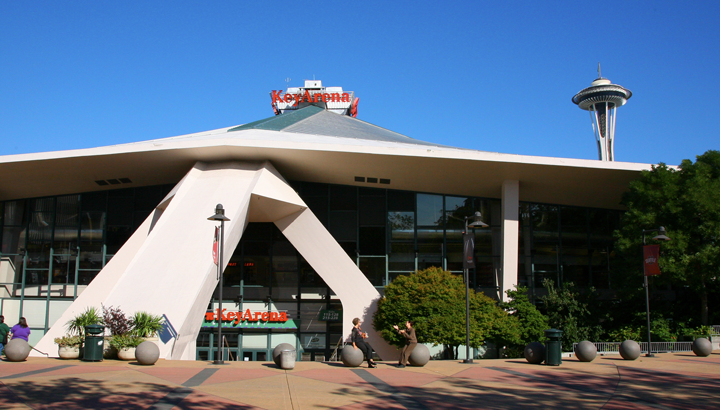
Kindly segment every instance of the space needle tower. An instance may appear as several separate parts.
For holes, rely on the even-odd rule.
[[[632,95],[631,91],[619,85],[610,83],[611,81],[601,76],[600,65],[598,63],[598,78],[591,83],[591,86],[582,90],[575,95],[571,100],[580,108],[590,113],[593,129],[597,142],[600,161],[614,161],[614,139],[616,120],[617,107],[624,105]]]

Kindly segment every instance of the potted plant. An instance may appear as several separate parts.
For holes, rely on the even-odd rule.
[[[78,359],[80,356],[80,349],[83,343],[82,337],[78,335],[66,335],[66,336],[55,338],[54,341],[59,347],[58,354],[61,359]]]
[[[103,321],[106,327],[110,331],[110,336],[105,336],[105,347],[103,357],[107,359],[112,359],[117,357],[118,353],[116,346],[112,343],[112,339],[116,336],[121,336],[129,333],[132,328],[132,324],[123,311],[118,307],[111,306],[107,307],[103,306]]]
[[[144,339],[139,337],[128,334],[122,335],[115,335],[110,338],[109,344],[117,350],[117,355],[120,360],[135,360],[135,349],[138,345],[144,341]]]
[[[142,312],[136,312],[131,319],[133,326],[131,333],[136,336],[143,338],[146,340],[157,340],[157,334],[162,330],[164,323],[164,318],[159,315],[153,315],[147,312],[140,311]]]

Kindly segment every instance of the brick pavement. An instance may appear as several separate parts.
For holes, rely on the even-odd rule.
[[[642,357],[635,361],[626,361],[617,356],[600,356],[590,363],[565,358],[561,366],[530,365],[522,359],[478,360],[472,365],[454,361],[431,361],[426,367],[398,369],[392,364],[380,363],[377,369],[347,368],[338,363],[298,362],[295,369],[285,371],[268,362],[230,362],[219,367],[206,362],[160,361],[155,366],[141,366],[136,363],[108,360],[98,363],[40,358],[32,358],[20,363],[0,362],[0,409],[163,409],[335,409],[532,409],[549,408],[586,409],[720,409],[720,353],[716,352],[709,357],[701,358],[688,353],[660,354],[653,358]]]

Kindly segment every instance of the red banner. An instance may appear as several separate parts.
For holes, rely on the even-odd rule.
[[[213,260],[216,265],[218,264],[218,251],[219,231],[219,227],[215,227],[215,231],[213,244],[212,251]]]
[[[644,263],[644,272],[645,276],[650,276],[657,275],[661,274],[659,266],[659,253],[660,245],[646,245],[643,247]]]

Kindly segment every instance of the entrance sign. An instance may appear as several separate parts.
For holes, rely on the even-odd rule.
[[[243,311],[235,311],[227,312],[225,308],[220,313],[218,308],[214,310],[206,312],[202,326],[204,328],[209,328],[216,327],[219,316],[223,328],[244,328],[267,329],[297,329],[296,323],[291,319],[288,318],[286,312],[250,311],[250,309]]]

